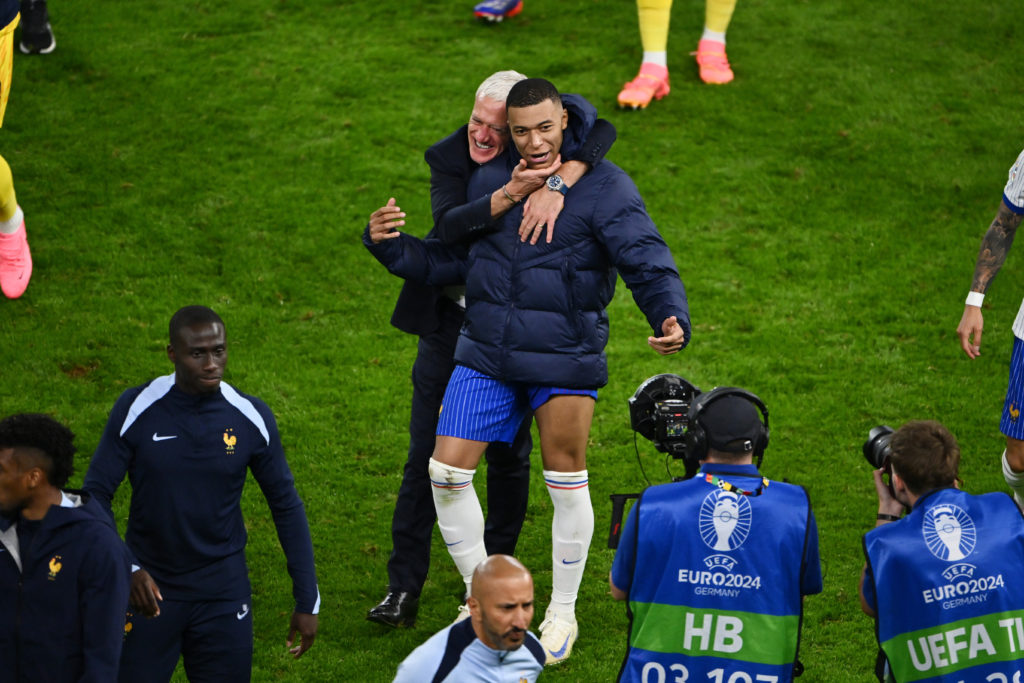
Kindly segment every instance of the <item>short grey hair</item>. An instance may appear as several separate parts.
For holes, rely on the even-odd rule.
[[[524,74],[511,70],[505,70],[503,71],[495,72],[481,83],[476,92],[476,100],[486,98],[498,101],[504,103],[511,88],[517,83],[527,78]]]

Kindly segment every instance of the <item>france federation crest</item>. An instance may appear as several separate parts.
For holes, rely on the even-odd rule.
[[[750,504],[746,497],[735,493],[717,489],[707,495],[701,505],[699,516],[699,532],[706,545],[717,551],[728,551],[737,549],[749,535],[752,519],[752,512]]]
[[[950,504],[943,504],[926,511],[922,531],[925,543],[935,557],[948,562],[958,561],[968,557],[975,547],[977,539],[976,528],[970,516],[960,507]]]

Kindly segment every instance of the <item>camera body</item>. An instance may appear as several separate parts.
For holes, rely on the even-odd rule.
[[[726,396],[739,396],[754,404],[761,414],[761,426],[754,442],[753,456],[759,466],[769,439],[768,414],[766,406],[756,395],[736,387],[719,387],[704,393],[697,387],[680,376],[666,373],[651,377],[642,383],[628,402],[631,426],[634,431],[653,443],[656,449],[684,462],[685,474],[673,481],[692,479],[709,450],[709,438],[698,420],[708,405]],[[637,498],[639,494],[612,494],[613,510],[608,545],[612,550],[617,547],[625,505],[628,500]]]
[[[701,394],[701,390],[681,377],[671,374],[659,374],[644,381],[629,400],[630,421],[632,429],[653,443],[656,449],[677,459],[684,459],[686,454],[686,442],[685,437],[689,424],[690,407],[694,399]]]
[[[893,428],[887,425],[880,425],[871,429],[862,449],[865,458],[874,469],[882,469],[885,476],[885,481],[891,494],[895,496],[892,480],[892,472],[891,459],[892,455],[891,442],[894,432]]]

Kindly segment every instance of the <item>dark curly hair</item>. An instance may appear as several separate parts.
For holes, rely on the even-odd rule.
[[[76,450],[73,443],[74,435],[70,429],[47,415],[39,414],[18,414],[0,420],[0,448],[25,448],[34,449],[42,453],[44,457],[38,458],[41,468],[46,472],[48,483],[62,489],[74,471],[73,458]]]

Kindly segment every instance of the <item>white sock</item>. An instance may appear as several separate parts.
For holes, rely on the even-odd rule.
[[[708,28],[705,28],[702,35],[701,40],[708,40],[718,42],[725,44],[726,42],[726,34],[709,30]]]
[[[1004,478],[1006,482],[1013,492],[1015,500],[1020,504],[1024,501],[1024,472],[1014,472],[1010,467],[1006,458],[1006,452],[1004,449],[1001,459]]]
[[[582,580],[594,527],[594,515],[589,493],[587,470],[566,473],[544,470],[543,474],[554,509],[552,525],[552,596],[548,611],[569,618],[574,618],[575,605]]]
[[[428,467],[428,471],[439,527],[450,554],[465,582],[467,596],[470,592],[473,572],[479,563],[487,557],[484,542],[484,519],[481,507],[472,482],[475,471],[456,468],[439,462],[431,457]]]
[[[647,63],[652,63],[667,68],[667,51],[653,51],[655,52],[644,51],[643,53],[642,62]]]
[[[6,221],[0,221],[0,233],[5,234],[12,234],[17,231],[24,219],[24,215],[23,212],[19,206],[10,220]]]

